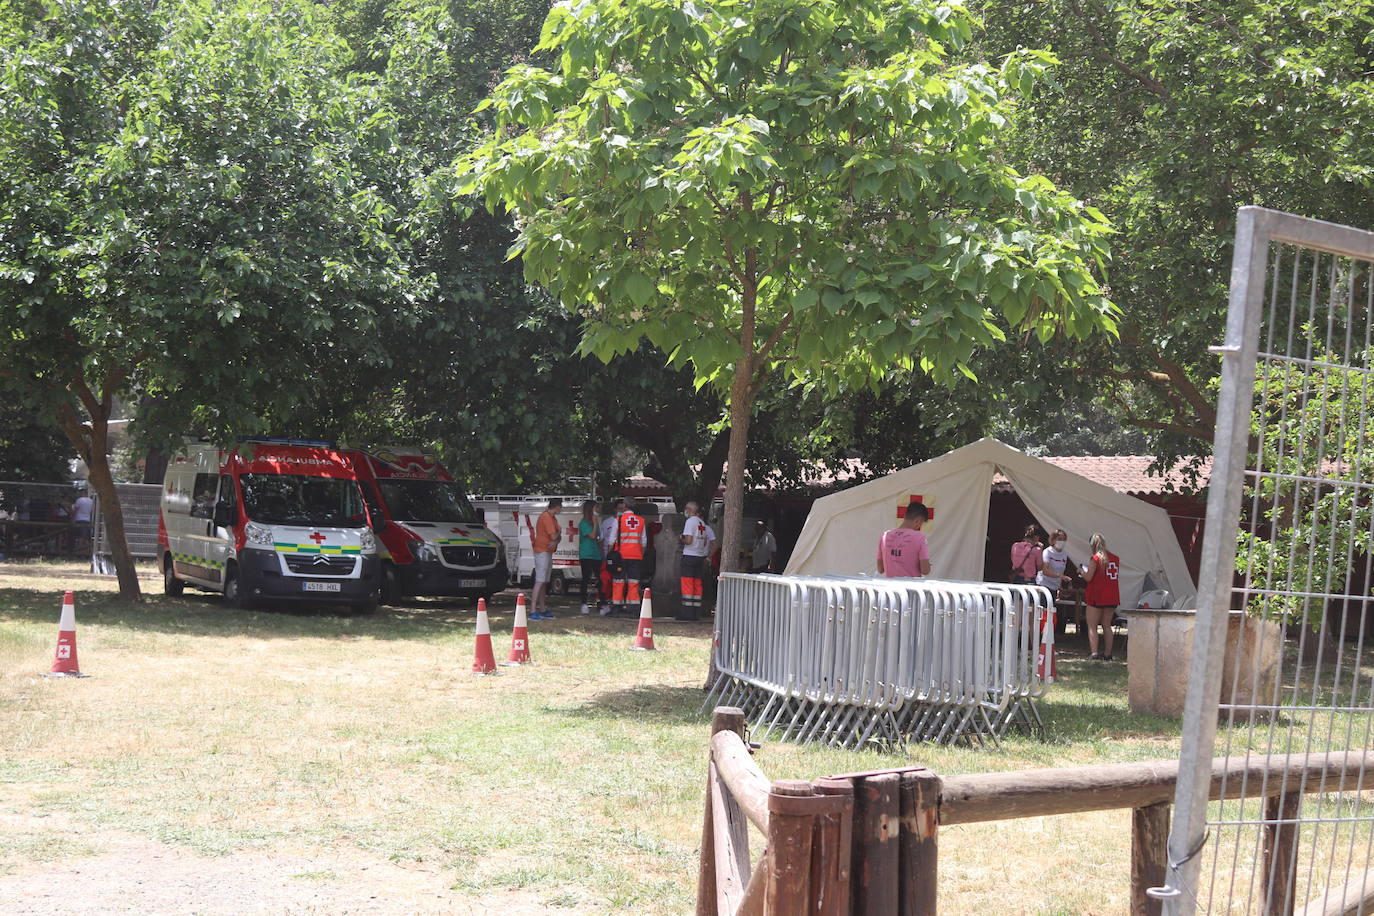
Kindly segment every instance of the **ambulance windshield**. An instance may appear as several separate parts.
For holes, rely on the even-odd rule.
[[[245,474],[240,477],[243,494],[243,505],[248,518],[259,523],[324,527],[363,527],[367,522],[357,483],[353,480],[315,476],[279,474]]]
[[[446,481],[403,479],[377,481],[382,495],[393,520],[401,522],[420,521],[482,524],[485,516],[473,508],[459,484]]]

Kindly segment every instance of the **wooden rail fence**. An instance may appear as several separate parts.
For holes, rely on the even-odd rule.
[[[768,780],[752,758],[742,709],[718,706],[712,720],[696,914],[702,916],[928,916],[936,914],[939,826],[1101,810],[1132,808],[1131,913],[1136,916],[1159,914],[1161,904],[1145,891],[1164,882],[1165,847],[1179,762],[1173,760],[942,777],[922,767],[845,774],[813,780]],[[1219,758],[1212,764],[1211,799],[1251,796],[1266,795],[1264,874],[1271,876],[1264,890],[1263,913],[1267,916],[1293,916],[1297,831],[1295,825],[1303,793],[1374,788],[1374,752],[1352,751],[1325,754]],[[1329,906],[1318,900],[1301,910],[1302,916],[1338,916],[1367,910],[1374,901],[1374,875],[1350,883],[1347,897],[1336,890]],[[766,838],[756,867],[750,852],[749,823]]]

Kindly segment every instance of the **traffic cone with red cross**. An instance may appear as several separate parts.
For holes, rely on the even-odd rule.
[[[54,661],[48,677],[86,677],[79,671],[76,640],[74,596],[72,591],[66,591],[64,597],[60,617],[59,632]]]
[[[632,649],[640,651],[655,650],[653,635],[653,619],[651,599],[651,590],[645,588],[641,604],[641,611],[637,626],[635,641]]]
[[[529,663],[531,659],[529,644],[526,601],[524,593],[519,593],[517,597],[515,617],[512,636],[512,644],[508,658],[502,665],[511,666]]]

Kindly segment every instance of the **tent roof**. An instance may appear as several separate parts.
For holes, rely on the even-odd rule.
[[[931,524],[931,550],[937,576],[959,578],[981,578],[987,528],[986,507],[993,474],[1006,475],[1043,527],[1063,527],[1070,533],[1070,555],[1085,557],[1087,535],[1100,529],[1123,561],[1123,600],[1133,604],[1144,584],[1151,580],[1175,593],[1175,606],[1194,597],[1195,589],[1166,512],[1050,461],[1035,458],[990,437],[930,460],[816,500],[788,565],[788,573],[860,573],[872,569],[871,554],[881,531],[896,524],[892,508],[908,494],[929,493],[935,496],[936,517]]]

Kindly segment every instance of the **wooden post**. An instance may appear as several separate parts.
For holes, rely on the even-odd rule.
[[[818,779],[812,785],[817,795],[839,799],[836,809],[818,815],[813,838],[811,873],[811,890],[815,916],[849,916],[852,845],[853,801],[854,788],[851,781],[843,779]]]
[[[1164,886],[1167,866],[1167,842],[1170,826],[1171,805],[1166,801],[1132,809],[1132,833],[1130,910],[1131,916],[1162,916],[1162,901],[1149,897],[1146,892],[1149,888]]]
[[[765,913],[803,916],[811,912],[809,883],[812,857],[812,835],[816,813],[804,804],[815,796],[811,785],[803,780],[781,779],[773,782],[769,796],[768,836],[767,840],[768,880],[765,897]]]
[[[699,862],[699,877],[697,897],[696,916],[718,916],[712,794],[715,781],[709,759],[710,755],[708,749],[708,771],[706,783],[705,808]],[[712,716],[711,736],[720,731],[734,731],[744,737],[745,717],[743,710],[736,707],[717,707]]]
[[[899,911],[902,916],[935,916],[937,908],[938,872],[938,825],[941,779],[931,771],[913,771],[900,774],[900,820]]]
[[[898,916],[898,873],[900,865],[899,830],[900,822],[899,775],[894,773],[884,773],[855,779],[854,837],[851,882],[851,913],[866,916]]]
[[[1299,834],[1297,823],[1269,823],[1264,826],[1263,859],[1263,886],[1264,900],[1263,913],[1267,916],[1293,916],[1295,905],[1294,875]],[[1270,821],[1294,821],[1299,816],[1302,793],[1295,791],[1287,791],[1265,799],[1265,820]]]

